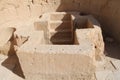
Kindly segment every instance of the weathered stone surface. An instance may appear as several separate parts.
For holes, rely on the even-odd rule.
[[[33,80],[39,78],[46,79],[44,80],[53,79],[61,79],[61,75],[65,80],[69,77],[67,76],[70,76],[70,79],[77,79],[78,77],[81,79],[86,79],[92,80],[92,76],[94,72],[96,61],[96,55],[99,55],[100,58],[104,49],[99,52],[95,52],[98,51],[96,48],[97,47],[101,49],[101,47],[103,48],[104,46],[99,46],[99,44],[104,44],[102,40],[102,38],[101,29],[94,26],[94,18],[90,17],[90,21],[88,16],[85,17],[86,21],[84,25],[85,25],[84,29],[80,28],[76,28],[75,35],[74,35],[73,21],[75,17],[71,16],[69,13],[61,12],[63,13],[57,12],[53,12],[55,13],[49,13],[42,15],[41,19],[40,20],[35,22],[34,24],[35,28],[36,31],[32,31],[31,35],[29,35],[29,37],[28,41],[23,44],[17,51],[17,55],[19,59],[23,72],[27,80],[28,79],[29,80],[30,79],[32,74],[36,74],[36,77],[32,77]],[[73,41],[72,45],[69,44],[69,40],[65,42],[66,38]],[[54,36],[54,43],[55,41],[55,40],[60,42],[54,45],[52,42]],[[61,43],[60,40],[64,40],[65,43],[62,45],[59,44]],[[64,29],[61,28],[64,26],[68,26],[68,28]],[[74,44],[74,39],[73,39],[76,34],[76,40]],[[51,24],[52,21],[55,22],[55,25]],[[69,24],[70,25],[65,24],[68,20]],[[56,24],[56,22],[61,22],[58,24]],[[74,26],[75,28],[76,26],[76,25]],[[82,74],[83,76],[83,77],[81,76]]]
[[[61,46],[57,45],[48,45],[40,46],[42,45],[37,45],[33,47],[34,46],[29,46],[26,44],[25,44],[18,50],[17,55],[20,61],[21,66],[24,73],[25,77],[29,80],[29,75],[36,74],[36,78],[32,79],[40,78],[42,77],[43,79],[48,80],[50,78],[55,79],[60,78],[60,76],[64,77],[65,79],[63,80],[66,80],[67,77],[68,76],[69,76],[73,77],[71,75],[74,74],[75,76],[80,75],[84,75],[82,76],[86,79],[89,78],[90,80],[90,75],[93,74],[95,68],[94,64],[94,58],[95,52],[94,45],[89,43],[85,43],[87,44],[76,46],[77,45],[72,46],[66,45]],[[77,77],[75,77],[73,78],[77,79]],[[67,76],[66,76],[64,75],[68,75]],[[58,74],[58,78],[57,76]],[[72,79],[71,77],[70,79]]]
[[[95,44],[96,54],[96,60],[100,60],[102,58],[99,58],[103,55],[104,51],[104,44],[102,35],[102,31],[100,27],[100,24],[96,21],[98,20],[96,20],[91,16],[83,16],[79,17],[78,15],[76,22],[75,20],[75,26],[74,24],[75,28],[77,25],[77,28],[75,32],[75,36],[76,36],[75,40],[75,44],[83,44],[89,41],[90,41],[90,42]]]

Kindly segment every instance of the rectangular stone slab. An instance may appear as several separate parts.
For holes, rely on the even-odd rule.
[[[45,80],[53,79],[51,80],[59,79],[59,80],[63,77],[64,79],[62,80],[67,80],[68,77],[71,77],[72,80],[73,76],[82,75],[84,75],[80,78],[85,77],[83,78],[88,78],[88,76],[92,75],[94,71],[95,68],[94,63],[95,65],[94,58],[95,52],[94,45],[90,43],[87,43],[83,45],[60,45],[62,46],[56,45],[43,45],[29,46],[26,44],[22,45],[19,49],[17,53],[17,55],[19,59],[21,66],[21,67],[26,78],[28,80],[33,80],[38,78],[38,79]],[[30,75],[34,75],[37,76],[32,79],[30,77]],[[76,77],[75,77],[75,80],[78,78]]]

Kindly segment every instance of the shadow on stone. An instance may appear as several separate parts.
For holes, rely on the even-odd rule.
[[[13,35],[12,38],[10,40],[11,43],[10,48],[8,52],[8,58],[4,61],[2,62],[2,66],[3,66],[11,71],[17,75],[23,78],[25,78],[25,77],[21,68],[18,57],[17,58],[16,52],[14,46],[15,41],[14,40]]]

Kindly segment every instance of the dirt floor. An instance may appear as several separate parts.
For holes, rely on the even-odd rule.
[[[120,72],[120,53],[119,55],[120,51],[120,46],[117,42],[113,41],[115,40],[109,37],[106,37],[105,40],[105,56],[102,62],[98,62],[98,66],[97,66],[95,74],[96,78],[96,80],[119,80],[120,78],[119,76]]]

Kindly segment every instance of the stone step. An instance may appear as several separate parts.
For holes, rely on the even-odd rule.
[[[50,37],[48,38],[50,38],[50,42],[56,44],[66,44],[69,43],[67,44],[73,43],[73,37],[71,32],[60,32],[56,33],[52,32],[54,33],[50,33]]]
[[[69,29],[70,30],[64,30],[66,29],[57,31],[54,29],[49,29],[49,32],[57,33],[58,32],[62,32],[60,33],[64,32],[62,33],[67,32],[71,32],[72,34],[73,31]]]
[[[73,35],[71,31],[61,32],[59,32],[55,31],[56,32],[53,31],[52,33],[51,31],[49,35],[50,43],[59,44],[72,44],[73,42]]]
[[[52,29],[56,31],[69,30],[73,31],[71,30],[73,29],[71,25],[71,21],[50,21],[50,29]]]
[[[65,37],[63,38],[52,38],[50,39],[50,43],[57,44],[73,44],[73,39],[70,37],[66,37],[68,38]]]
[[[62,13],[54,13],[50,14],[50,20],[54,21],[58,20],[67,21],[71,19],[71,15],[70,14]]]
[[[70,31],[66,32],[49,32],[49,38],[53,38],[51,37],[56,38],[63,38],[61,39],[68,38],[72,38],[73,36],[72,32],[68,32]]]

